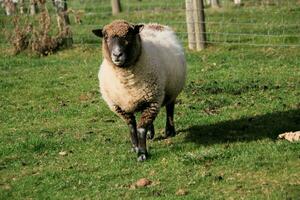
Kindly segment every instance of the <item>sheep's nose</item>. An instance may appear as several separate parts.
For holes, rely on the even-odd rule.
[[[118,58],[122,56],[124,54],[121,52],[113,52],[113,56],[114,56]]]

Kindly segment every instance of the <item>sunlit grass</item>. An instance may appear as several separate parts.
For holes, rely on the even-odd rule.
[[[300,164],[299,156],[300,144],[277,140],[278,133],[300,130],[300,54],[299,48],[286,48],[233,46],[209,45],[207,49],[201,52],[186,51],[188,67],[188,76],[185,89],[180,96],[176,105],[175,120],[178,136],[167,140],[158,140],[164,131],[165,117],[163,108],[155,122],[156,134],[154,141],[147,141],[151,158],[143,163],[137,163],[135,154],[130,153],[130,146],[128,129],[124,122],[112,113],[100,97],[97,77],[101,56],[100,41],[86,29],[81,39],[90,42],[94,45],[81,44],[46,57],[40,57],[24,53],[12,56],[7,46],[1,46],[0,65],[0,199],[154,199],[158,198],[169,199],[183,198],[175,194],[178,189],[183,189],[188,192],[185,197],[189,199],[296,199],[300,196],[299,189],[300,185],[299,178]],[[135,189],[131,187],[132,183],[144,176],[154,182],[148,187]],[[137,16],[121,15],[132,21],[138,21]],[[96,19],[101,24],[112,18]],[[230,12],[223,14],[229,17]],[[184,31],[183,26],[177,29]],[[63,151],[67,155],[59,155]]]

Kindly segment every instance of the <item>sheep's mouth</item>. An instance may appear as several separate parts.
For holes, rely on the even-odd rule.
[[[125,63],[125,58],[122,57],[120,58],[112,56],[112,62],[116,65],[120,67],[121,66]]]
[[[113,59],[113,63],[118,66],[121,66],[125,63],[122,61],[114,61]]]

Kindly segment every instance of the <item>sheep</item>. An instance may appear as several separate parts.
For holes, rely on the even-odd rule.
[[[183,89],[186,77],[186,63],[183,49],[175,34],[170,27],[158,24],[132,24],[124,20],[116,20],[100,29],[91,30],[95,35],[102,38],[102,48],[103,60],[98,75],[102,97],[112,111],[121,117],[129,125],[132,146],[132,150],[138,154],[138,161],[143,161],[147,159],[148,155],[146,144],[146,138],[153,139],[154,135],[154,128],[153,123],[161,107],[165,106],[167,115],[165,131],[166,138],[176,135],[173,118],[176,98]],[[141,112],[140,120],[136,124],[135,113]]]

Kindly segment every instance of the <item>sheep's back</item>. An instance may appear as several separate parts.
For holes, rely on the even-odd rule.
[[[142,48],[143,54],[146,55],[148,62],[155,62],[154,68],[158,71],[157,74],[164,82],[165,92],[166,94],[171,100],[176,98],[183,88],[185,80],[186,72],[186,63],[183,49],[174,32],[170,27],[164,26],[157,24],[147,24],[141,32]]]

